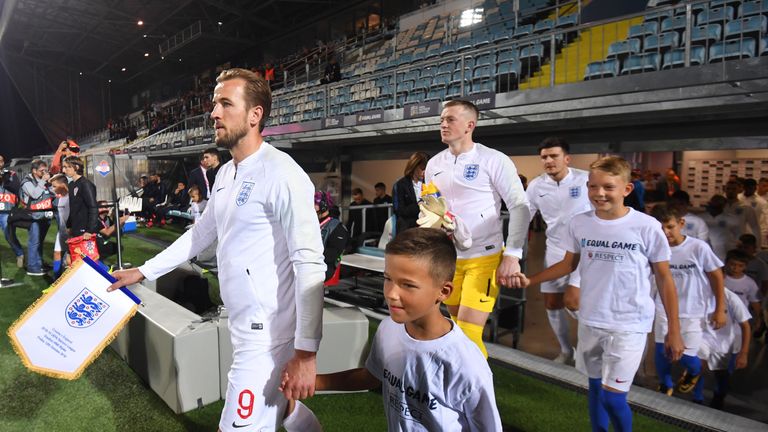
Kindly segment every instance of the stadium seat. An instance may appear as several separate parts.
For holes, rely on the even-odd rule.
[[[485,65],[483,66],[479,66],[474,69],[472,76],[473,81],[482,80],[486,80],[491,77],[491,72],[492,70],[490,65]]]
[[[640,55],[635,55],[627,57],[624,61],[621,71],[622,75],[660,70],[661,64],[661,54],[653,52]]]
[[[609,58],[620,57],[628,55],[640,53],[641,49],[640,48],[641,44],[640,39],[633,38],[627,40],[615,42],[610,45],[608,49],[607,57]]]
[[[732,21],[726,24],[724,34],[724,39],[729,39],[745,37],[754,37],[758,38],[762,35],[766,34],[768,27],[768,18],[763,15],[755,15],[750,17]]]
[[[554,21],[551,19],[544,19],[536,22],[533,29],[533,33],[544,33],[550,31],[554,28]]]
[[[438,100],[436,101],[441,101],[445,99],[445,95],[446,91],[445,88],[435,88],[430,90],[427,94],[426,98],[424,100],[425,102]]]
[[[643,51],[647,52],[650,51],[665,51],[676,48],[680,45],[679,42],[680,35],[674,31],[667,32],[657,35],[651,35],[645,38]]]
[[[584,79],[587,80],[609,77],[614,77],[619,75],[619,61],[616,59],[609,59],[605,61],[594,62],[587,65]]]
[[[670,18],[667,18],[662,21],[660,30],[662,33],[673,30],[678,31],[684,31],[686,27],[686,16],[675,16]]]
[[[528,24],[526,25],[520,26],[516,28],[514,33],[513,36],[514,39],[518,39],[529,35],[533,32],[533,26],[532,24]]]
[[[748,58],[755,56],[756,46],[755,39],[751,38],[745,38],[743,39],[739,39],[720,42],[713,44],[709,49],[709,63],[735,59]]]
[[[496,89],[496,82],[493,80],[487,80],[479,82],[473,82],[471,88],[470,94],[484,93],[487,92],[495,93]]]
[[[714,23],[701,26],[692,27],[690,40],[692,45],[703,45],[707,46],[721,39],[722,33],[722,28],[721,24]]]
[[[544,45],[540,44],[533,44],[521,48],[518,55],[518,59],[522,60],[526,60],[526,59],[530,62],[536,62],[541,63],[544,57]]]
[[[492,63],[491,58],[491,53],[487,53],[476,56],[474,60],[474,66],[477,67],[486,65],[490,65]]]
[[[743,3],[739,8],[739,17],[745,17],[753,15],[764,14],[762,15],[768,14],[768,0],[758,0],[754,1],[748,1]]]
[[[465,67],[462,74],[462,70],[460,69],[455,70],[452,75],[451,84],[461,83],[462,79],[466,82],[470,82],[469,81],[472,75],[471,70]]]
[[[399,93],[407,93],[414,89],[414,82],[412,81],[402,81],[397,83],[396,91]]]
[[[514,59],[516,59],[516,51],[510,50],[506,50],[502,51],[499,51],[497,55],[496,63],[498,64],[510,61]]]
[[[711,6],[704,3],[696,3],[691,5],[692,13],[694,17],[698,13],[705,10],[709,9]],[[675,16],[684,15],[686,14],[686,8],[687,7],[684,6],[675,8],[674,13]]]
[[[658,22],[662,22],[666,19],[673,17],[673,11],[669,10],[665,11],[654,12],[644,16],[644,22],[650,22],[654,21]]]
[[[659,33],[659,23],[656,21],[650,21],[630,27],[628,35],[628,38],[643,38],[649,35],[655,35]]]
[[[456,52],[456,47],[452,44],[444,44],[440,49],[440,55],[449,55],[455,52]]]
[[[479,33],[481,34],[474,35],[472,40],[472,44],[473,48],[477,48],[476,49],[489,44],[491,43],[491,36],[486,33]]]
[[[436,73],[437,73],[437,69],[436,65],[427,65],[429,66],[425,66],[421,69],[420,76],[422,78],[427,78],[425,77],[433,78]]]
[[[696,25],[701,25],[714,22],[725,22],[729,21],[734,18],[734,8],[731,6],[725,6],[727,7],[712,8],[703,10],[696,15]]]
[[[768,36],[765,36],[760,39],[758,55],[760,56],[764,56],[768,55]]]
[[[448,73],[452,73],[454,69],[455,71],[456,65],[455,61],[447,61],[449,62],[444,62],[439,65],[437,73],[439,74]]]
[[[499,64],[496,71],[496,76],[505,75],[512,75],[516,78],[520,75],[521,67],[520,63],[514,59],[504,63]]]
[[[565,16],[558,17],[555,24],[555,28],[562,28],[574,26],[578,24],[579,18],[578,13],[573,13]]]
[[[415,82],[413,89],[416,90],[424,90],[426,91],[431,86],[432,82],[432,78],[428,77],[424,77],[417,80]]]
[[[438,87],[442,86],[443,87],[447,86],[450,82],[451,78],[451,74],[449,73],[443,73],[435,76],[432,83],[432,87]]]
[[[465,51],[473,48],[473,41],[471,37],[468,32],[463,35],[460,35],[458,41],[457,39],[456,46],[457,46],[456,51],[459,52]]]
[[[405,103],[406,105],[408,104],[419,103],[423,101],[425,96],[425,92],[422,90],[418,90],[408,93]]]
[[[463,96],[462,92],[461,83],[455,83],[448,86],[446,93],[445,99],[454,99]],[[465,88],[468,88],[469,84],[465,82]]]

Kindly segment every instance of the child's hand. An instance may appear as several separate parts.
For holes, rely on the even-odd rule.
[[[511,284],[510,288],[526,288],[530,285],[530,281],[523,272],[514,272],[510,278]]]
[[[735,368],[738,369],[743,369],[747,367],[748,363],[748,351],[746,350],[742,350],[742,351],[738,353],[736,359],[735,364]]]
[[[726,323],[726,315],[724,310],[716,310],[711,317],[711,321],[712,327],[716,330],[722,328]]]
[[[281,378],[281,381],[278,390],[284,393],[287,386],[290,382],[290,377],[287,372],[284,372]]]

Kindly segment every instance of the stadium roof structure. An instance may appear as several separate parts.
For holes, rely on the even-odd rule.
[[[13,58],[62,68],[115,81],[130,81],[146,73],[156,73],[166,63],[182,61],[184,70],[189,71],[191,66],[214,65],[217,59],[227,60],[230,56],[278,38],[322,17],[360,2],[347,2],[336,0],[199,0],[154,1],[147,0],[4,0],[0,20],[0,43],[5,53]]]

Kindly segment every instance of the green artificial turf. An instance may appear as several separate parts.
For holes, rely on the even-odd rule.
[[[223,401],[180,415],[174,414],[157,395],[138,378],[122,359],[108,349],[75,381],[56,380],[27,371],[11,347],[6,333],[9,326],[40,294],[50,283],[42,278],[31,278],[15,266],[15,262],[4,239],[0,239],[0,252],[5,277],[13,277],[24,285],[0,290],[0,329],[3,335],[0,352],[0,432],[26,431],[64,431],[216,431]],[[500,367],[493,367],[497,403],[506,431],[564,431],[589,429],[586,396]],[[378,431],[387,430],[380,393],[375,392],[334,395],[318,395],[304,402],[315,412],[326,431]],[[139,265],[159,251],[159,247],[136,238],[125,237],[125,260]],[[635,414],[635,430],[672,431],[678,428]],[[46,240],[45,250],[52,251],[53,229]],[[24,243],[26,231],[20,230],[19,235]],[[162,230],[153,228],[148,235]],[[51,261],[47,252],[46,261]]]

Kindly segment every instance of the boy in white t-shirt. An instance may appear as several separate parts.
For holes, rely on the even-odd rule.
[[[722,409],[729,385],[729,378],[735,369],[742,369],[747,366],[750,341],[749,311],[738,296],[738,295],[727,289],[725,293],[726,305],[726,325],[717,330],[710,326],[706,326],[698,355],[705,363],[708,369],[713,372],[716,382],[713,398],[710,407]],[[704,380],[699,380],[694,389],[693,400],[697,403],[703,403],[703,388]],[[710,298],[710,311],[714,306],[714,298]]]
[[[765,318],[768,307],[768,264],[765,260],[768,256],[761,257],[758,253],[756,236],[750,234],[742,234],[739,238],[738,249],[746,253],[751,258],[744,272],[755,281],[758,286],[760,296],[762,297],[762,318],[764,318],[755,324],[755,329],[752,336],[756,339],[760,338],[765,334],[766,328]]]
[[[714,253],[709,245],[703,241],[683,234],[687,221],[680,207],[659,204],[653,208],[651,215],[661,223],[671,249],[670,269],[677,290],[680,326],[685,350],[680,362],[686,368],[677,385],[677,392],[688,393],[694,388],[701,374],[701,361],[697,355],[701,344],[703,330],[706,325],[709,299],[714,296],[716,306],[711,317],[712,326],[717,330],[725,325],[725,307],[724,278],[721,268],[723,264]],[[654,323],[655,347],[655,364],[659,381],[659,391],[671,396],[673,391],[671,364],[666,355],[663,342],[667,332],[667,318],[659,296],[655,294],[656,306],[656,314]]]
[[[745,271],[750,260],[749,255],[737,249],[727,251],[725,267],[725,287],[736,294],[747,308],[751,310],[756,323],[760,323],[762,319],[761,312],[761,296],[758,286],[753,279],[746,275]]]
[[[522,275],[518,275],[523,287],[564,276],[579,267],[581,276],[581,288],[567,287],[564,303],[569,310],[578,310],[579,322],[576,367],[589,377],[589,414],[593,430],[608,430],[609,417],[616,431],[632,431],[632,414],[626,397],[642,358],[647,336],[652,327],[654,311],[650,279],[653,272],[668,319],[667,349],[670,360],[675,361],[681,357],[684,348],[680,332],[676,289],[669,269],[670,249],[659,222],[647,215],[624,206],[623,199],[634,189],[630,178],[631,168],[623,158],[610,156],[591,163],[588,184],[588,194],[595,210],[573,216],[565,243],[566,254],[563,260],[528,279]]]
[[[440,305],[452,292],[456,258],[455,246],[443,231],[430,228],[413,228],[400,233],[387,245],[385,250],[384,293],[391,316],[381,322],[374,338],[365,367],[336,373],[316,376],[316,390],[334,390],[349,391],[379,388],[383,382],[382,395],[389,431],[467,431],[490,432],[503,430],[495,401],[492,373],[482,352],[462,331],[454,322],[444,317],[440,311]]]

